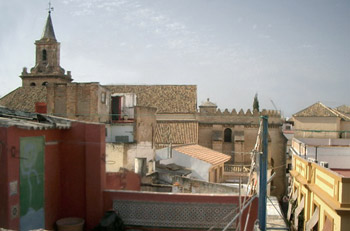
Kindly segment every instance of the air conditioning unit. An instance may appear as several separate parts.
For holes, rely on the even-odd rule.
[[[329,166],[328,162],[324,161],[320,161],[320,166],[327,168],[329,167]]]
[[[129,137],[127,136],[115,136],[115,142],[120,143],[129,143]]]
[[[308,158],[308,161],[311,162],[317,163],[317,160],[313,158]]]

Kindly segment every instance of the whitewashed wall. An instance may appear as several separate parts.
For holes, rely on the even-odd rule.
[[[157,150],[156,153],[156,160],[160,160],[160,163],[165,164],[176,163],[174,164],[188,168],[192,170],[190,177],[205,181],[209,181],[209,170],[212,165],[206,162],[192,157],[188,155],[182,153],[175,150],[172,150],[172,158],[168,158],[168,148],[162,148],[164,149]]]

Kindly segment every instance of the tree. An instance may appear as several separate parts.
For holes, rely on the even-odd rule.
[[[253,112],[255,110],[259,111],[259,105],[258,94],[256,93],[254,98],[253,105]]]

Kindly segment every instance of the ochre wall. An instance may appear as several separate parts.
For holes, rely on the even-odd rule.
[[[299,138],[339,138],[339,134],[340,133],[336,132],[340,130],[340,118],[336,117],[293,117],[294,119],[294,131],[295,129],[294,137]],[[335,132],[330,132],[330,131],[334,131]]]

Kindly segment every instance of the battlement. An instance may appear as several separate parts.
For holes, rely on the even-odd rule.
[[[237,113],[236,109],[232,109],[231,113],[228,109],[226,109],[223,111],[222,111],[219,109],[215,110],[217,111],[201,111],[200,114],[203,115],[222,116],[240,116],[249,117],[262,116],[277,117],[281,117],[281,112],[276,110],[268,110],[264,109],[261,111],[254,110],[253,113],[249,108],[245,113],[243,109],[240,109]]]

